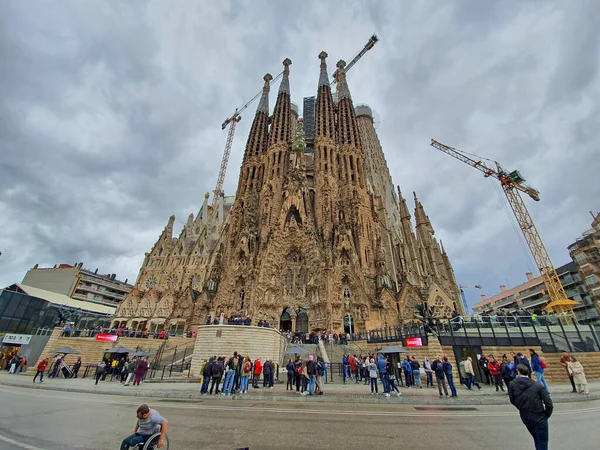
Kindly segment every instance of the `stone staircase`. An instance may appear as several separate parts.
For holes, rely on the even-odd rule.
[[[80,352],[78,355],[66,355],[64,360],[67,365],[72,366],[80,356],[82,361],[81,374],[84,371],[86,366],[93,366],[97,365],[104,355],[105,351],[118,346],[122,346],[135,351],[144,351],[154,355],[160,347],[166,341],[155,339],[147,339],[120,337],[117,342],[110,342],[98,341],[94,338],[76,337],[61,337],[62,332],[62,328],[55,328],[38,360],[33,364],[28,367],[28,372],[34,372],[38,362],[46,358],[52,363],[56,354],[54,350],[64,347],[69,347]],[[174,346],[188,344],[193,340],[186,338],[170,338],[167,342]]]

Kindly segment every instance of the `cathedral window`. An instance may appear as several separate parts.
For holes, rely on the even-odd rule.
[[[183,248],[179,248],[178,254],[181,255],[183,250],[181,249]]]
[[[200,254],[202,255],[204,252],[204,247],[202,246],[199,251]]]
[[[161,256],[163,251],[162,249],[163,248],[159,249],[158,256]]]
[[[245,295],[245,291],[243,288],[240,292],[239,296],[240,300],[240,310],[242,310],[244,309]]]

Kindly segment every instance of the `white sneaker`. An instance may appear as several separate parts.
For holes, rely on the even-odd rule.
[[[390,397],[390,394],[388,393],[385,394],[386,397]]]
[[[396,394],[398,397],[402,395],[402,393],[401,392],[397,392]]]

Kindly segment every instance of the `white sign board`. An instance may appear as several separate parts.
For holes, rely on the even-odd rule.
[[[32,336],[31,335],[15,334],[5,334],[3,338],[2,343],[7,344],[18,344],[25,345],[29,344]]]

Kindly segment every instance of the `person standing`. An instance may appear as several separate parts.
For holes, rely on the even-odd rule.
[[[504,388],[502,378],[500,371],[500,365],[491,354],[488,361],[488,369],[493,378],[495,383],[496,391],[497,393],[501,389],[504,393]]]
[[[472,390],[472,386],[475,385],[481,391],[481,387],[479,383],[474,374],[474,369],[472,363],[472,358],[468,357],[464,364],[464,368],[466,375],[466,382],[465,386],[468,390]]]
[[[401,391],[400,393],[398,386],[396,384],[396,376],[394,372],[393,365],[389,359],[385,359],[387,360],[387,366],[386,366],[388,374],[388,380],[390,388],[390,393],[391,395],[394,391],[398,397],[401,395]]]
[[[572,391],[573,393],[577,393],[577,391],[574,380],[574,377],[570,371],[569,372],[568,366],[570,359],[571,358],[569,353],[565,351],[561,357],[560,359],[560,363],[565,369],[569,378],[572,387]]]
[[[490,374],[488,366],[489,361],[488,360],[484,355],[481,355],[479,360],[478,362],[481,370],[482,376],[482,382],[484,382],[488,385],[491,384],[492,380],[491,374]]]
[[[36,382],[35,381],[39,374],[40,378],[40,383],[44,382],[43,381],[43,377],[44,373],[49,363],[48,359],[47,358],[43,360],[38,364],[36,373],[33,379],[34,384]]]
[[[509,384],[509,398],[511,403],[519,410],[521,419],[534,440],[536,450],[547,450],[549,433],[548,428],[548,420],[551,416],[553,411],[553,405],[547,390],[538,382],[534,381],[529,377],[530,371],[528,367],[520,363],[517,368],[518,376],[514,381]]]
[[[240,384],[239,388],[241,393],[243,394],[248,392],[249,377],[250,377],[252,370],[252,365],[249,355],[244,358],[241,374],[240,380]]]
[[[421,374],[420,369],[420,365],[416,358],[413,356],[410,362],[412,376],[412,380],[415,386],[419,388],[420,389],[422,389]]]
[[[534,349],[529,349],[530,356],[531,360],[531,370],[536,374],[536,380],[541,383],[549,394],[548,386],[544,376],[545,363],[543,361],[535,351]]]
[[[134,357],[127,365],[126,369],[127,371],[127,377],[124,384],[125,386],[129,386],[134,376],[134,373],[138,363],[137,358]]]
[[[427,356],[424,358],[424,362],[423,364],[426,376],[427,382],[427,387],[434,387],[433,380],[433,374],[431,362],[430,362],[428,357]]]
[[[106,364],[105,360],[101,360],[98,364],[96,368],[95,377],[95,385],[97,385],[99,380],[105,372],[106,370]]]
[[[508,359],[506,355],[503,355],[502,363],[500,365],[500,373],[507,388],[509,384],[515,377],[515,370],[514,363]]]
[[[22,373],[24,369],[24,368],[27,364],[27,359],[25,356],[21,355],[21,358],[19,366],[19,373]]]
[[[567,367],[570,375],[573,379],[579,390],[579,394],[584,394],[589,395],[589,391],[587,386],[587,382],[582,364],[573,356],[570,356],[570,360]]]
[[[451,397],[457,397],[457,391],[453,382],[453,379],[452,366],[448,359],[448,357],[444,356],[442,366],[443,364],[444,373],[447,380],[448,386],[450,388],[451,392]]]
[[[318,395],[324,395],[324,386],[323,379],[326,374],[327,363],[320,357],[317,357],[316,370],[317,375],[316,377],[317,391]]]
[[[387,371],[387,363],[384,358],[383,354],[380,354],[379,359],[377,363],[377,366],[382,383],[384,391],[386,397],[390,397],[389,375]]]
[[[60,367],[62,363],[62,358],[59,356],[57,356],[55,360],[54,365],[52,371],[48,377],[51,378],[55,378],[57,375]]]
[[[306,366],[306,370],[309,377],[309,382],[308,391],[305,391],[303,395],[314,395],[315,390],[316,386],[316,366],[313,355],[309,355],[308,361]]]
[[[371,391],[372,395],[378,394],[377,373],[377,366],[375,363],[374,359],[370,359],[370,362],[368,366],[370,381]]]
[[[139,386],[142,380],[142,379],[145,375],[148,368],[148,364],[145,358],[142,358],[138,363],[136,369],[135,367],[134,375],[134,379],[133,386],[137,385]]]
[[[73,376],[72,378],[77,378],[79,369],[80,369],[82,362],[81,357],[78,357],[77,361],[76,362],[73,366],[72,368]]]
[[[262,370],[263,369],[260,358],[259,358],[254,361],[253,379],[253,388],[259,389],[259,381]]]
[[[212,374],[212,366],[216,360],[216,356],[212,356],[214,357],[209,358],[208,362],[204,366],[202,371],[203,379],[202,385],[201,387],[200,394],[203,395],[207,394]]]
[[[448,396],[448,391],[445,378],[445,373],[443,365],[439,358],[436,358],[432,363],[432,369],[435,374],[440,398],[444,397],[442,393],[442,388],[447,399]]]
[[[287,379],[286,390],[293,390],[293,385],[295,370],[295,366],[292,360],[293,359],[289,359],[287,364],[286,367],[287,375]]]
[[[401,365],[405,378],[406,386],[407,388],[411,388],[412,384],[412,370],[410,358],[409,356],[405,356],[407,357],[402,361]]]
[[[233,389],[234,384],[238,366],[239,364],[239,360],[237,351],[235,351],[232,357],[228,359],[227,366],[227,370],[225,374],[225,382],[224,380],[222,395],[230,395]]]
[[[209,395],[213,395],[213,390],[215,390],[215,395],[219,396],[219,387],[223,374],[225,370],[224,363],[224,357],[219,357],[214,363],[211,367],[211,372],[212,382],[210,388]]]
[[[302,369],[302,361],[301,357],[297,357],[295,363],[294,361],[295,371],[295,378],[296,392],[299,393],[303,392],[301,389],[303,376]]]

